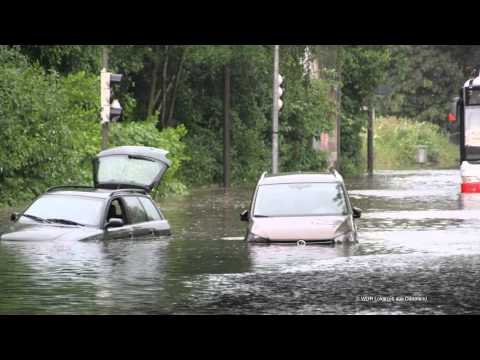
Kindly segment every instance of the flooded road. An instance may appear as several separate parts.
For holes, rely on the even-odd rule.
[[[100,242],[0,242],[0,314],[424,314],[480,314],[480,195],[459,195],[459,174],[457,170],[440,171],[404,171],[382,172],[371,178],[363,177],[345,180],[353,204],[365,210],[359,222],[359,243],[330,246],[312,245],[301,247],[293,245],[252,245],[244,242],[245,224],[239,221],[239,213],[248,207],[253,186],[226,192],[220,189],[197,190],[184,197],[173,197],[161,202],[161,207],[172,226],[173,236],[159,239]],[[7,222],[10,209],[0,210],[0,223]]]

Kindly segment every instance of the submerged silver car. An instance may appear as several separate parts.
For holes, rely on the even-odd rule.
[[[250,209],[245,211],[241,215],[241,220],[249,222],[245,240],[252,242],[268,243],[272,242],[295,243],[301,242],[315,243],[357,242],[357,226],[354,219],[360,218],[362,210],[352,207],[342,177],[338,172],[334,171],[329,173],[296,173],[273,175],[263,174],[256,187]]]
[[[172,163],[166,156],[168,152],[161,149],[133,146],[124,146],[103,151],[96,156],[93,162],[94,186],[60,186],[49,189],[22,212],[11,214],[12,224],[0,232],[0,241],[49,240],[90,240],[133,239],[143,237],[170,235],[170,225],[149,195],[153,188],[158,185],[164,173]]]

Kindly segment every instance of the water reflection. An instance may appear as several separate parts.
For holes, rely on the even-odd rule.
[[[329,259],[340,257],[347,257],[355,255],[360,246],[356,244],[317,245],[298,246],[294,244],[289,245],[285,244],[266,245],[258,244],[252,244],[249,248],[249,253],[252,264],[252,271],[289,271],[293,268],[297,268],[300,264],[303,268],[307,268],[311,265]]]
[[[195,190],[188,196],[164,199],[160,205],[171,224],[173,236],[165,238],[102,242],[0,242],[0,313],[159,314],[197,313],[260,314],[283,313],[311,314],[324,313],[479,313],[480,305],[477,299],[480,277],[480,196],[475,194],[459,194],[459,171],[410,171],[388,172],[346,180],[353,204],[365,210],[359,222],[359,244],[350,244],[297,246],[284,244],[264,245],[243,242],[246,224],[239,221],[240,212],[248,208],[254,186],[225,190],[216,188]],[[357,300],[363,295],[428,295],[428,301],[421,303],[374,303]],[[5,209],[0,212],[0,223],[8,224],[8,215],[14,209]]]
[[[458,198],[459,202],[459,209],[466,210],[478,210],[480,213],[480,194],[472,193],[461,193]]]

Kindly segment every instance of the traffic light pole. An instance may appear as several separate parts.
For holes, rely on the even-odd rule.
[[[278,152],[279,148],[278,141],[278,130],[279,108],[279,96],[278,91],[279,85],[279,45],[274,45],[274,62],[273,85],[273,97],[272,126],[272,173],[277,175],[278,171]]]
[[[336,117],[336,146],[337,155],[336,162],[335,166],[337,171],[340,171],[341,167],[341,115],[340,117],[341,109],[341,105],[342,95],[341,91],[340,86],[337,85],[336,90],[336,108],[337,112]]]
[[[109,127],[109,120],[110,116],[108,112],[109,112],[110,108],[110,93],[109,89],[103,89],[104,83],[105,82],[101,81],[101,108],[102,106],[101,114],[102,118],[101,125],[101,146],[102,150],[108,149]],[[106,72],[108,67],[108,50],[105,46],[102,49],[102,74]]]

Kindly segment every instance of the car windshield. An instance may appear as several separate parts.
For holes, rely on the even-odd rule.
[[[44,195],[38,199],[25,211],[25,215],[28,215],[48,220],[48,219],[63,220],[89,226],[98,226],[101,218],[104,200],[88,197],[57,195]]]
[[[342,187],[340,183],[293,183],[287,184],[261,185],[258,190],[255,203],[254,216],[259,217],[305,216],[347,215],[347,208]]]
[[[467,107],[465,111],[465,146],[470,147],[480,147],[480,107]]]

